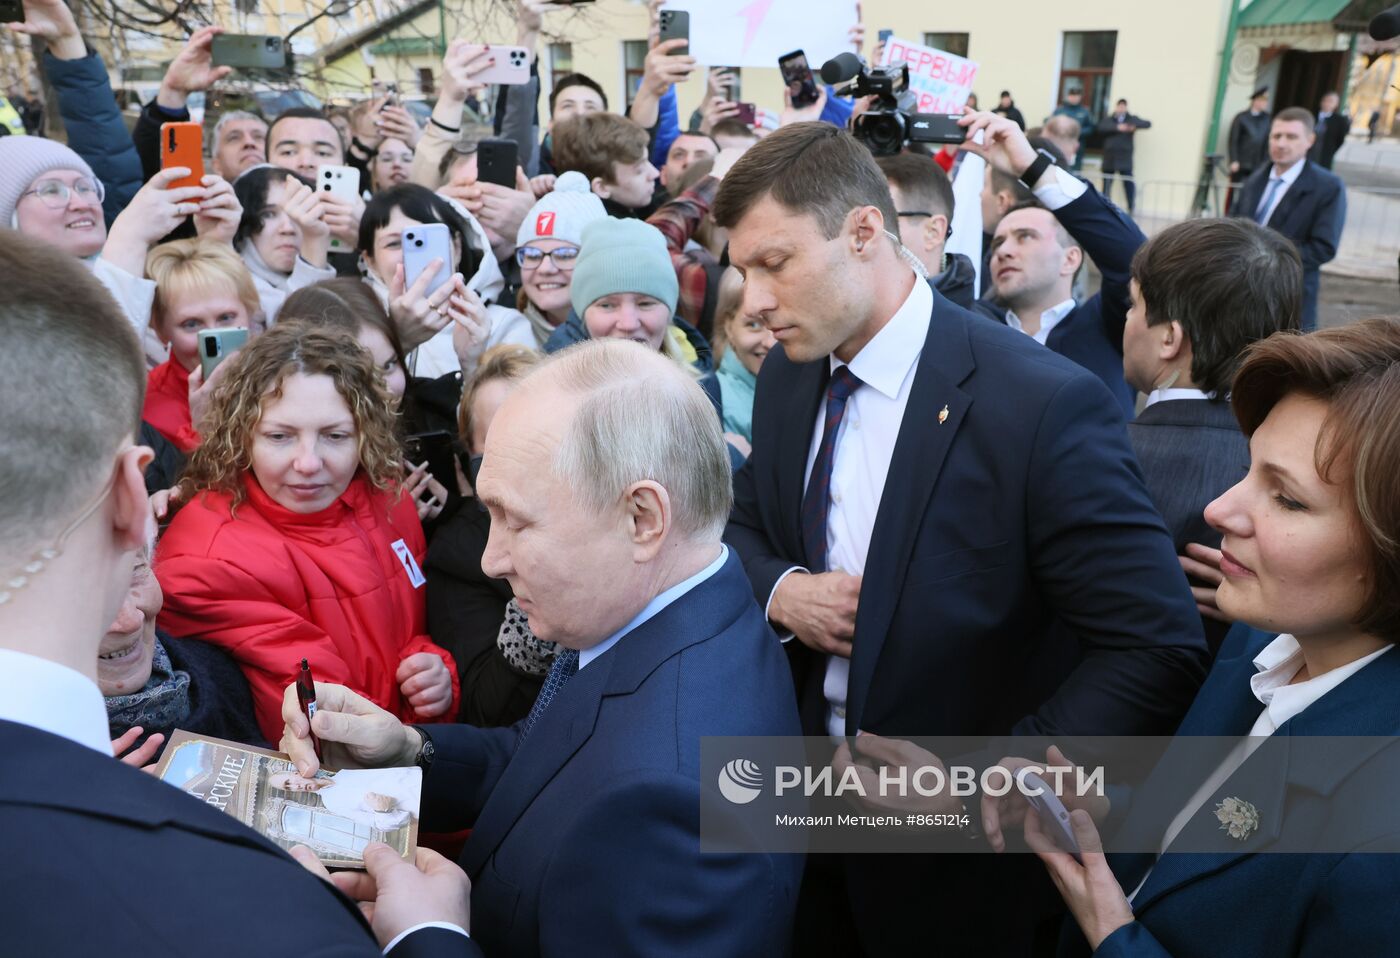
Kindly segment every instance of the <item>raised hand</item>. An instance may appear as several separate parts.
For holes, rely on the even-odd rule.
[[[46,40],[51,54],[61,60],[82,59],[87,55],[86,47],[71,10],[63,0],[23,0],[24,21],[6,24],[12,32]]]
[[[446,713],[452,705],[452,685],[451,674],[442,658],[432,652],[420,652],[403,658],[396,674],[401,693],[419,716],[425,718],[436,718]]]
[[[227,66],[213,67],[211,47],[213,38],[224,31],[222,27],[206,26],[195,31],[185,46],[168,67],[157,95],[157,104],[174,109],[183,108],[190,93],[206,90],[215,83],[231,74],[234,68]]]
[[[199,210],[194,215],[194,224],[198,236],[232,244],[242,217],[242,208],[230,183],[216,174],[206,174],[202,179],[205,189],[204,197],[199,204]]]

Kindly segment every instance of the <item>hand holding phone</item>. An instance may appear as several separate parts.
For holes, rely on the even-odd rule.
[[[664,9],[659,12],[659,28],[658,43],[664,43],[669,40],[689,40],[689,12],[684,10]],[[676,50],[677,55],[683,50]]]
[[[791,99],[791,106],[795,109],[801,109],[815,104],[820,96],[816,81],[804,52],[800,49],[779,58],[779,67],[783,81],[786,86]]]
[[[425,298],[450,280],[454,270],[450,229],[447,225],[439,223],[427,223],[405,229],[400,237],[404,268],[405,289],[411,289],[435,259],[440,263],[423,292]]]
[[[515,141],[507,139],[488,138],[481,141],[478,147],[477,158],[477,182],[482,183],[490,183],[510,189],[515,189],[517,181],[516,174],[518,165],[517,148]]]
[[[246,35],[220,33],[212,39],[210,51],[213,65],[270,71],[282,71],[287,67],[287,56],[282,37],[273,35]]]
[[[197,337],[203,381],[207,383],[215,370],[223,361],[243,347],[248,340],[248,329],[240,327],[234,328],[221,328],[200,330]]]
[[[521,46],[465,44],[458,55],[468,61],[484,54],[493,63],[482,70],[473,74],[470,81],[475,84],[520,85],[530,81],[530,51]]]
[[[189,175],[172,181],[168,188],[202,187],[204,173],[202,135],[202,125],[192,122],[165,122],[160,127],[160,153],[162,170],[181,166],[191,171]]]

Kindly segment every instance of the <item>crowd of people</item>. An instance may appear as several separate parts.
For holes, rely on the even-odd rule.
[[[1214,858],[1172,850],[1115,862],[1101,851],[1115,811],[1067,797],[1078,856],[1047,843],[1024,802],[981,796],[967,837],[1004,855],[713,853],[700,850],[702,803],[701,738],[812,735],[835,767],[898,765],[904,736],[1395,735],[1400,732],[1400,488],[1400,320],[1381,318],[1314,332],[1319,267],[1334,251],[1345,199],[1312,150],[1336,123],[1294,107],[1241,126],[1236,216],[1186,220],[1147,238],[1132,219],[1132,135],[1151,126],[1121,102],[1103,119],[1105,175],[1125,177],[1127,212],[1077,174],[1091,118],[1079,91],[1030,135],[1009,91],[994,110],[967,109],[960,147],[876,157],[845,129],[861,102],[786,106],[776,130],[738,120],[719,72],[684,130],[675,86],[701,67],[678,40],[654,44],[628,116],[586,75],[557,78],[538,122],[539,78],[499,90],[494,129],[469,120],[491,50],[449,43],[426,125],[389,96],[339,111],[227,112],[214,124],[203,178],[161,164],[161,124],[188,120],[188,98],[228,77],[210,56],[217,26],[195,31],[129,133],[96,56],[61,0],[25,0],[17,31],[41,38],[68,144],[33,135],[0,136],[0,449],[0,808],[6,821],[2,952],[20,954],[177,954],[226,934],[203,951],[421,955],[996,955],[1249,956],[1389,953],[1388,904],[1400,890],[1393,836],[1356,850]],[[420,847],[413,862],[372,844],[363,871],[329,875],[304,848],[289,854],[147,774],[176,728],[283,750],[306,781],[326,766],[423,768]],[[981,257],[949,248],[957,202],[949,174],[966,156],[984,164]],[[1213,772],[1182,815],[1208,815],[1239,764]],[[501,140],[519,157],[511,184],[487,181],[482,166]],[[546,1],[518,0],[519,42],[534,50]],[[317,710],[308,722],[293,685],[303,659],[315,667]],[[322,167],[359,170],[356,195],[318,187]]]

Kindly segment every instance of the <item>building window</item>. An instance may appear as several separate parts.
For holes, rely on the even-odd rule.
[[[557,88],[558,82],[564,77],[574,72],[572,49],[571,43],[563,42],[549,43],[548,50],[550,79],[548,88],[552,91]]]
[[[258,0],[236,0],[235,6],[238,13],[246,15],[256,13],[258,8]]]
[[[969,33],[947,33],[925,32],[923,36],[923,44],[964,58],[968,57],[969,43]]]
[[[1116,31],[1100,31],[1095,32],[1066,32],[1064,36],[1059,84],[1056,93],[1056,103],[1063,102],[1065,91],[1072,86],[1079,86],[1083,92],[1083,103],[1097,120],[1108,112],[1110,91],[1116,46]]]
[[[629,110],[644,75],[644,62],[649,49],[648,42],[644,40],[628,40],[623,42],[624,86],[626,106]]]
[[[418,68],[417,72],[419,81],[420,90],[426,96],[430,96],[435,93],[434,80],[434,71],[430,68]]]

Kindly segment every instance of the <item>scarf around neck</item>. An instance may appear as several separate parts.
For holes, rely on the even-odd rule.
[[[185,724],[191,712],[190,677],[187,672],[175,669],[161,641],[157,638],[154,645],[151,675],[143,688],[131,694],[105,697],[105,702],[109,719],[109,731],[114,739],[133,727],[142,726],[147,733],[179,727]]]

